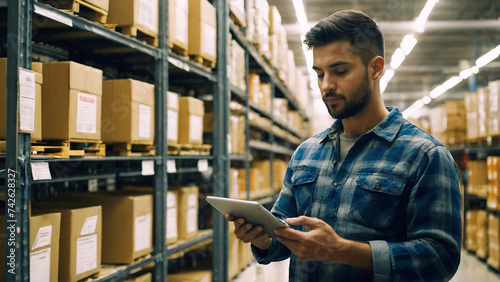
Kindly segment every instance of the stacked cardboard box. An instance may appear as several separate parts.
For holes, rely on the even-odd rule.
[[[500,210],[499,185],[500,161],[500,157],[494,156],[487,156],[487,171],[489,186],[488,185],[487,202],[487,208],[494,210]]]
[[[187,52],[188,48],[188,26],[189,6],[189,2],[184,0],[168,0],[169,10],[169,22],[168,26],[169,30],[169,48],[179,48]]]
[[[102,112],[102,140],[107,143],[132,143],[153,144],[154,140],[155,124],[154,120],[155,114],[154,92],[155,86],[152,84],[131,79],[121,79],[117,80],[104,80],[103,85]]]
[[[283,160],[278,158],[274,158],[273,161],[273,190],[277,192],[281,190],[283,186],[283,179],[285,175],[287,167],[287,162]]]
[[[212,280],[212,271],[210,270],[188,270],[190,271],[185,271],[177,273],[168,274],[168,281],[171,282],[211,282]]]
[[[477,233],[476,222],[477,218],[478,210],[468,210],[466,213],[466,239],[465,246],[467,250],[472,251],[476,251],[477,249]]]
[[[239,249],[240,241],[236,236],[234,232],[235,228],[235,224],[230,222],[228,225],[228,230],[229,236],[228,234],[229,242],[229,250],[228,273],[228,278],[230,282],[241,270],[239,266]]]
[[[476,256],[481,259],[486,259],[488,254],[488,239],[487,230],[488,232],[487,225],[487,211],[485,210],[479,210],[477,211],[476,220],[476,239],[477,241]]]
[[[110,1],[109,6],[108,23],[115,24],[121,27],[129,27],[136,28],[145,34],[156,38],[158,37],[159,11],[159,4],[158,0],[150,0],[146,1],[142,0],[123,0],[119,1]]]
[[[229,144],[228,153],[233,154],[245,154],[245,117],[242,115],[229,115]]]
[[[249,28],[251,24],[253,27],[249,30],[253,33],[247,33],[249,40],[257,49],[260,55],[265,58],[269,60],[271,59],[271,53],[269,47],[269,4],[267,0],[251,0],[247,2],[248,12],[248,16]]]
[[[500,134],[500,79],[495,81],[490,81],[488,84],[488,102],[487,123],[487,127],[488,135],[493,136],[499,136]]]
[[[252,198],[256,197],[270,194],[272,192],[271,187],[272,183],[271,172],[271,164],[269,159],[258,159],[251,161],[249,172],[249,181],[250,197]]]
[[[476,195],[480,197],[486,198],[488,189],[488,179],[487,160],[475,160],[473,161],[468,161],[467,166],[468,179],[467,186],[467,193],[472,195]]]
[[[478,92],[467,92],[465,96],[466,121],[466,140],[471,141],[476,141],[479,137],[479,119],[478,96]]]
[[[179,131],[179,94],[169,91],[167,93],[167,142],[170,143],[174,143],[174,144],[178,143]]]
[[[203,127],[204,107],[204,103],[202,100],[191,97],[180,97],[179,100],[179,114],[178,127],[179,131],[178,142],[180,144],[188,144],[199,145],[203,143]]]
[[[217,32],[216,11],[213,5],[207,0],[189,0],[189,19],[188,54],[194,56],[199,56],[202,58],[215,64],[217,57]]]
[[[241,90],[246,91],[245,71],[246,67],[245,62],[245,51],[236,40],[230,40],[230,69],[229,73],[230,77],[229,78],[231,83],[235,86]]]
[[[102,223],[102,217],[101,206],[95,206],[73,205],[65,203],[51,203],[32,203],[32,210],[38,212],[61,212],[60,246],[59,251],[59,281],[75,282],[100,272],[101,266]]]
[[[178,228],[178,239],[181,240],[191,239],[191,238],[195,237],[198,232],[198,200],[199,188],[196,186],[177,186],[169,188],[170,189],[178,192],[178,216],[177,220]]]
[[[500,271],[500,216],[490,213],[488,216],[488,254],[487,263],[491,266]]]
[[[287,123],[288,113],[288,100],[285,98],[275,98],[272,100],[273,104],[273,118],[286,124]]]
[[[30,91],[29,96],[35,95],[31,97],[20,97],[20,107],[28,110],[24,115],[20,113],[20,126],[23,122],[27,122],[26,126],[23,126],[19,128],[21,132],[31,133],[31,141],[40,141],[42,138],[42,103],[43,67],[42,63],[32,62],[32,71],[26,70],[29,76],[34,76],[34,91]],[[7,67],[7,58],[0,58],[0,139],[6,139],[6,129],[7,123],[6,118],[6,105],[7,93],[6,85],[7,73],[6,74]],[[33,78],[25,78],[30,80]],[[20,81],[22,78],[20,75]]]
[[[102,263],[113,264],[133,264],[134,260],[149,254],[152,250],[152,243],[153,199],[152,195],[136,192],[125,191],[121,193],[115,192],[79,193],[67,194],[51,199],[51,201],[60,202],[82,203],[102,206],[102,255],[101,259]]]
[[[243,0],[229,0],[229,6],[230,12],[234,18],[236,23],[243,28],[246,27],[246,20],[245,5],[245,1]]]
[[[50,93],[50,95],[43,95],[42,100],[42,135],[44,140],[72,140],[76,139],[93,140],[101,140],[102,79],[102,71],[98,69],[87,66],[74,62],[52,62],[43,64],[43,74],[44,78],[43,89],[43,93]]]
[[[270,24],[269,27],[269,44],[271,57],[270,62],[272,67],[279,68],[279,40],[281,29],[282,24],[281,17],[276,5],[271,5],[269,11],[269,20]]]
[[[489,89],[486,87],[480,87],[482,88],[478,88],[477,93],[478,91],[478,97],[477,101],[478,105],[478,137],[480,138],[484,138],[488,137],[489,134],[488,129],[488,109],[489,93]]]
[[[431,134],[439,140],[445,145],[454,146],[465,144],[466,127],[465,102],[464,100],[448,100],[437,107],[432,109],[430,117],[431,121]]]
[[[61,213],[33,213],[29,221],[30,226],[29,243],[30,264],[29,275],[31,281],[58,281],[59,253],[59,245],[61,221]],[[15,248],[10,243],[9,239],[9,248],[6,253],[7,238],[11,238],[16,235],[17,230],[10,228],[6,228],[6,220],[3,214],[0,218],[0,253],[1,257],[0,262],[0,273],[5,276],[7,272],[7,268],[16,270],[19,266],[17,265],[18,261],[15,257],[15,263],[9,261],[15,253],[12,253],[11,248]],[[9,233],[5,234],[6,229]]]

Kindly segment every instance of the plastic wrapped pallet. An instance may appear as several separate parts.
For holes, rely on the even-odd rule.
[[[487,87],[478,88],[478,132],[478,137],[481,138],[485,138],[489,135],[487,123],[488,119],[488,104],[489,98],[488,100],[489,91]]]
[[[488,246],[487,223],[487,211],[485,210],[478,210],[477,212],[476,223],[476,237],[477,243],[476,256],[481,259],[486,259],[488,254]]]
[[[476,251],[477,249],[476,228],[477,210],[468,210],[466,214],[466,243],[465,245],[467,250],[472,251]]]
[[[471,141],[476,141],[479,137],[479,120],[478,97],[478,92],[467,92],[465,96],[466,121],[466,140]]]
[[[500,93],[500,79],[495,81],[490,81],[488,84],[488,111],[487,116],[488,134],[492,136],[499,136],[500,134]]]
[[[500,271],[500,216],[490,213],[488,216],[488,254],[487,263],[491,266]]]

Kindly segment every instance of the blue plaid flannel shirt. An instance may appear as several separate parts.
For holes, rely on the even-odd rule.
[[[258,262],[264,264],[291,258],[289,272],[290,281],[443,281],[451,279],[459,266],[462,234],[460,179],[459,172],[451,154],[441,143],[403,118],[399,110],[395,107],[389,109],[390,113],[380,124],[360,137],[347,154],[341,166],[337,166],[337,141],[341,123],[337,120],[331,128],[307,140],[297,148],[290,161],[283,182],[283,190],[271,211],[283,217],[296,217],[302,215],[319,218],[332,226],[340,237],[371,244],[374,273],[346,265],[327,262],[302,262],[282,244],[274,239],[268,252],[261,252],[252,245],[254,255]],[[307,231],[306,226],[294,226],[299,230]]]

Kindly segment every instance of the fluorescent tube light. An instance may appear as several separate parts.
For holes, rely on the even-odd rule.
[[[463,80],[460,76],[456,76],[452,77],[443,83],[442,85],[448,89],[450,89],[457,85],[459,83]]]
[[[422,102],[427,105],[428,104],[433,100],[428,96],[426,96],[422,98]]]
[[[297,19],[302,31],[302,34],[304,34],[308,31],[309,27],[307,17],[304,9],[304,5],[302,0],[292,0],[295,10]]]
[[[416,44],[417,43],[417,39],[411,34],[407,34],[403,39],[400,45],[400,46],[404,53],[406,55],[410,54],[410,53]]]
[[[472,69],[470,67],[469,69],[465,69],[460,72],[459,75],[462,79],[466,79],[470,77],[473,73]]]
[[[391,60],[390,64],[391,68],[395,70],[396,69],[399,67],[404,60],[405,59],[405,55],[402,49],[400,48],[398,48],[394,53],[391,58]]]
[[[442,85],[439,85],[429,93],[429,96],[434,99],[440,96],[446,92],[449,89]]]
[[[436,4],[437,4],[438,0],[428,0],[425,5],[419,16],[416,20],[417,27],[418,27],[422,28],[425,24],[431,12]]]
[[[499,49],[498,47],[491,50],[487,53],[476,60],[476,66],[480,68],[486,65],[495,59],[500,55],[500,47]]]

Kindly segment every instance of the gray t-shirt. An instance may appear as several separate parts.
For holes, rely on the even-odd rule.
[[[340,154],[338,162],[339,167],[340,166],[345,158],[348,152],[362,134],[346,134],[342,132],[341,134],[340,132]]]

